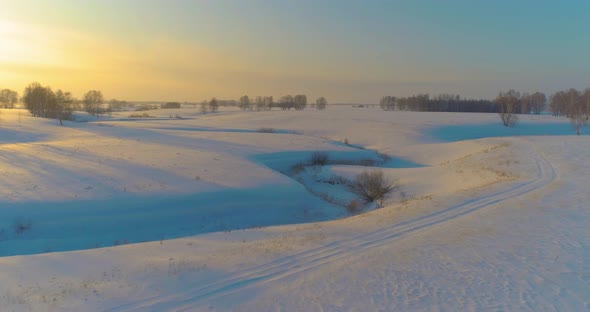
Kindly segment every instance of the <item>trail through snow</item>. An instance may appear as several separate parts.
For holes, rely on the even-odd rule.
[[[535,155],[535,161],[537,170],[535,179],[514,184],[503,190],[494,193],[473,198],[454,206],[411,220],[403,222],[366,234],[360,235],[344,241],[335,241],[324,246],[285,257],[259,266],[255,266],[247,269],[229,273],[227,278],[203,284],[199,282],[186,286],[181,292],[168,296],[157,296],[117,307],[111,311],[151,311],[168,310],[187,311],[206,307],[208,302],[262,283],[288,278],[294,274],[316,268],[364,251],[368,249],[380,246],[413,233],[448,221],[498,203],[516,198],[532,191],[540,189],[554,180],[556,175],[553,166],[541,155]]]

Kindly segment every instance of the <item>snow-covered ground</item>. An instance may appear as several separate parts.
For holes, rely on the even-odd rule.
[[[590,137],[574,135],[566,119],[549,116],[523,116],[516,128],[503,128],[495,114],[384,112],[378,109],[335,107],[325,111],[291,111],[245,112],[229,109],[203,116],[195,109],[148,111],[154,118],[129,118],[130,111],[86,122],[67,122],[61,128],[56,121],[30,118],[23,110],[1,110],[0,119],[0,311],[317,311],[590,311],[590,198],[587,192],[590,169]],[[376,166],[401,186],[378,210],[368,204],[364,213],[351,217],[344,206],[355,197],[337,179],[348,178]],[[325,166],[309,166],[312,153],[327,152],[330,162]]]

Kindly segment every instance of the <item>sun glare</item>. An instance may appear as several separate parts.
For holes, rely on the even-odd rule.
[[[8,22],[4,20],[0,20],[0,38],[2,38],[2,45],[0,45],[0,61],[8,62],[17,60],[22,57],[22,53],[18,53],[27,50],[22,40],[18,40],[18,35],[17,26],[13,23]]]
[[[38,65],[55,65],[63,62],[63,56],[58,49],[51,48],[56,44],[56,35],[39,27],[0,19],[0,38],[2,38],[2,43],[0,46],[0,62],[12,65],[25,65],[29,66]]]

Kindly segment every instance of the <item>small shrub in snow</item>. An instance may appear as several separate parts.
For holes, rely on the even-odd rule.
[[[367,202],[377,202],[378,207],[382,207],[386,195],[393,191],[396,188],[395,183],[385,177],[382,171],[378,170],[372,171],[365,171],[356,176],[349,188],[352,192],[360,197]]]
[[[13,229],[15,234],[20,235],[32,229],[32,225],[30,220],[26,220],[23,218],[17,218],[14,223],[13,225]]]
[[[362,206],[357,200],[353,200],[349,202],[346,207],[347,210],[350,215],[355,215],[361,212],[362,208]]]
[[[351,183],[347,179],[341,176],[336,175],[332,175],[328,178],[320,178],[316,179],[316,182],[318,182],[333,185],[348,185]]]
[[[323,166],[327,164],[329,159],[329,157],[328,153],[324,152],[321,152],[317,151],[319,152],[314,152],[311,157],[311,164],[315,166]]]
[[[378,153],[377,155],[381,160],[381,161],[385,163],[386,162],[387,162],[391,161],[391,157],[390,156],[386,154]]]
[[[291,170],[293,174],[298,174],[304,171],[305,169],[305,165],[302,163],[297,163],[299,164],[295,164],[291,169]]]
[[[345,178],[341,176],[335,175],[331,175],[333,176],[330,176],[328,183],[334,185],[348,185],[349,183],[348,179]]]

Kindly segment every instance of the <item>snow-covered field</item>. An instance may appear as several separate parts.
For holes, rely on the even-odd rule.
[[[379,109],[340,107],[319,111],[244,112],[228,109],[215,114],[202,115],[195,109],[149,111],[155,118],[129,118],[129,112],[86,122],[66,122],[63,128],[54,120],[30,118],[23,110],[1,110],[0,122],[0,311],[471,311],[590,311],[590,197],[587,192],[590,172],[590,136],[575,136],[566,119],[549,116],[523,116],[516,128],[504,128],[495,114],[384,112]],[[339,177],[350,178],[370,167],[377,167],[401,186],[379,210],[368,204],[364,213],[351,217],[344,206],[355,197],[337,182]],[[327,166],[307,166],[313,152],[326,152],[331,160]]]

